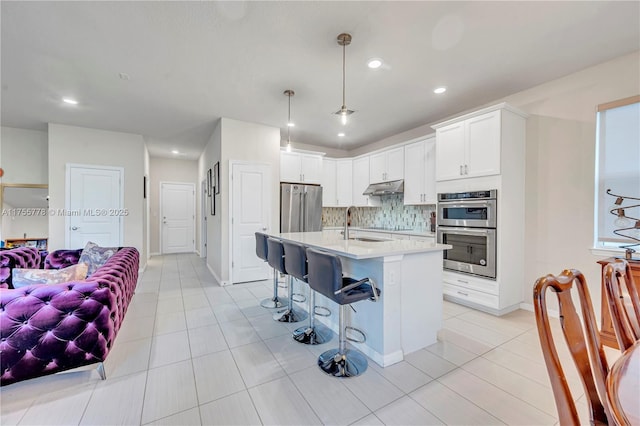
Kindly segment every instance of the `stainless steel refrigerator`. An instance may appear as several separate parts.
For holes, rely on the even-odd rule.
[[[280,211],[281,218],[280,223],[280,230],[282,233],[295,232],[313,232],[322,230],[322,187],[318,185],[309,185],[301,184],[281,183],[280,188],[280,198],[281,202]]]

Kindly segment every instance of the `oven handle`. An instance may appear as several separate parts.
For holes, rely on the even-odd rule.
[[[486,236],[495,234],[496,230],[491,228],[467,228],[451,227],[439,226],[438,231],[439,237],[443,233],[453,233],[462,235],[481,236]]]
[[[478,207],[482,207],[495,208],[496,203],[496,199],[485,199],[481,200],[468,200],[462,201],[458,200],[446,201],[440,201],[439,205],[444,208],[457,208]]]

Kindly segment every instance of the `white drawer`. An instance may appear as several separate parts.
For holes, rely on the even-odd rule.
[[[489,294],[450,284],[445,282],[443,285],[443,290],[444,294],[460,300],[488,307],[494,309],[499,309],[499,297],[496,295]]]
[[[419,236],[411,235],[410,238],[412,240],[418,241],[435,243],[435,237],[427,236]]]
[[[499,286],[497,281],[485,279],[464,274],[459,274],[445,270],[443,273],[443,282],[472,290],[498,295],[499,293]]]
[[[405,234],[391,233],[393,234],[390,234],[392,239],[395,240],[409,240],[410,238],[410,236]]]

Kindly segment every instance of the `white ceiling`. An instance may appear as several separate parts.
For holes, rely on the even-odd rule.
[[[169,155],[170,149],[179,149],[186,158],[198,158],[217,121],[222,116],[281,128],[286,140],[287,98],[282,91],[291,88],[297,93],[292,99],[292,141],[349,150],[486,103],[541,83],[640,49],[640,1],[540,2],[282,2],[1,2],[1,121],[3,126],[45,130],[48,122],[143,134],[153,155]],[[347,107],[356,110],[345,128],[333,114],[341,105],[342,49],[335,40],[340,32],[352,33],[353,43],[346,48]],[[366,68],[367,58],[380,57],[386,64],[376,71]],[[80,103],[76,107],[61,103],[62,96],[75,97]],[[449,87],[445,95],[436,95],[431,91],[440,84]],[[119,79],[119,73],[127,73],[129,80]],[[347,134],[343,139],[336,136],[341,130]]]

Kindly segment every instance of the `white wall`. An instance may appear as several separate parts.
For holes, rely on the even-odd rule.
[[[198,180],[198,162],[195,160],[185,160],[157,157],[150,157],[149,170],[150,185],[148,198],[150,205],[150,252],[154,254],[161,253],[160,230],[160,182],[168,182],[191,183],[195,185],[195,189],[199,187]]]
[[[640,53],[635,53],[601,64],[507,97],[503,99],[530,114],[527,124],[525,200],[526,248],[524,255],[526,260],[524,289],[525,303],[531,304],[532,287],[536,279],[548,273],[559,274],[564,268],[575,268],[581,270],[587,278],[595,310],[600,312],[600,266],[595,262],[605,257],[591,254],[594,232],[595,178],[596,106],[603,103],[640,94]]]
[[[7,127],[0,128],[0,139],[2,140],[0,160],[0,165],[4,170],[4,175],[2,179],[2,183],[13,183],[44,184],[48,184],[48,145],[47,132]]]
[[[279,174],[280,152],[280,129],[253,123],[243,122],[226,118],[222,118],[215,129],[199,163],[200,180],[206,177],[206,173],[218,160],[220,164],[220,181],[221,189],[220,194],[216,196],[216,216],[208,216],[207,233],[208,240],[207,263],[220,283],[227,284],[230,278],[230,258],[231,244],[230,240],[229,193],[230,184],[229,179],[229,169],[231,161],[245,161],[271,165],[272,194],[271,229],[278,229],[279,213]]]
[[[65,209],[66,165],[67,163],[120,167],[124,168],[124,206],[130,213],[123,219],[124,231],[123,246],[133,246],[144,254],[143,221],[144,202],[143,197],[144,152],[144,141],[141,135],[70,126],[50,123],[48,132],[49,138],[49,183],[50,209]],[[49,250],[65,248],[65,218],[61,216],[49,216]],[[142,268],[146,263],[146,257],[141,256],[140,263]]]

